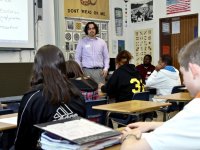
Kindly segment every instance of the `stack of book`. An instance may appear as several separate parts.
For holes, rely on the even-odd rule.
[[[41,146],[42,149],[49,150],[49,149],[54,150],[71,150],[88,149],[92,150],[103,149],[103,148],[111,146],[120,142],[120,132],[88,120],[80,117],[74,117],[76,118],[69,119],[65,119],[42,124],[40,124],[34,125],[37,127],[43,130],[45,130],[41,136],[40,142]]]

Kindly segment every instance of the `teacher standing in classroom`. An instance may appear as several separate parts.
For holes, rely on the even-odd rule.
[[[98,83],[105,83],[105,77],[107,76],[109,65],[109,55],[106,42],[102,39],[96,36],[99,32],[98,26],[93,22],[88,22],[85,27],[84,31],[87,36],[79,41],[77,46],[75,55],[75,59],[79,64],[82,68],[86,75],[91,77],[92,78]]]

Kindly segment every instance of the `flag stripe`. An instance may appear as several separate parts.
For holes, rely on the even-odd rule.
[[[167,4],[166,2],[167,6],[166,8],[167,14],[177,13],[180,12],[184,12],[189,11],[191,10],[191,6],[190,3],[191,5],[191,0],[170,0],[172,1],[166,0]]]

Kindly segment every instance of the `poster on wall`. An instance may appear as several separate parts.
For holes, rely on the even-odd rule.
[[[133,1],[135,2],[131,4],[131,23],[142,22],[146,21],[153,20],[153,0],[144,0],[142,1]]]
[[[123,40],[118,40],[118,53],[122,51],[123,50],[125,50],[125,41]]]
[[[115,54],[118,52],[118,48],[117,50],[118,46],[117,40],[112,40],[112,53]]]
[[[64,15],[65,17],[76,18],[83,18],[94,19],[109,20],[109,1],[107,0],[64,0]]]
[[[115,13],[114,11],[115,19],[115,28],[116,36],[122,36],[123,34],[123,17],[122,8],[116,8],[114,9]]]
[[[166,0],[166,8],[167,14],[171,14],[183,12],[191,11],[191,0]]]
[[[134,38],[135,44],[135,65],[139,65],[139,64],[143,63],[143,59],[146,54],[153,55],[152,40],[152,34],[153,30],[151,29],[145,29],[143,30],[136,30],[135,33],[135,40]]]

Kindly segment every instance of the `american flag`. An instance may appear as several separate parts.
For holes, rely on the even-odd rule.
[[[183,12],[190,11],[191,9],[191,0],[166,0],[167,10],[167,14],[170,14]]]

